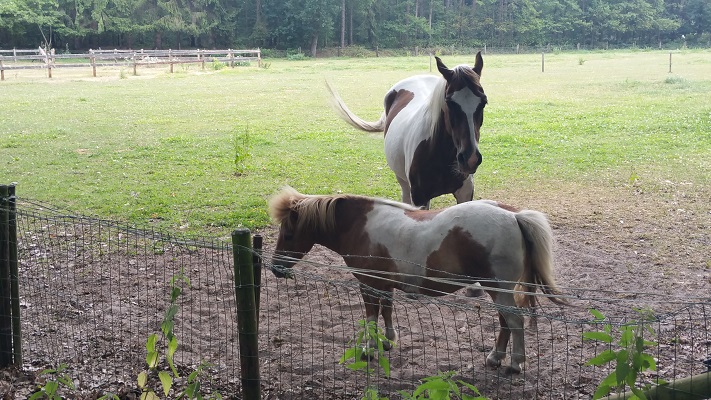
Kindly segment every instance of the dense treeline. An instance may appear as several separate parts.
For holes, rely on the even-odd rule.
[[[579,45],[585,48],[612,47],[651,47],[675,45],[711,46],[711,0],[0,0],[0,48],[33,47],[46,43],[57,49],[79,50],[91,48],[235,48],[258,47],[276,49],[301,49],[314,55],[320,47],[361,46],[372,48],[404,48],[436,46],[510,46]]]

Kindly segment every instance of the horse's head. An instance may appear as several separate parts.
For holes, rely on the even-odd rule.
[[[478,147],[481,126],[483,122],[483,114],[484,108],[487,103],[487,98],[480,83],[480,78],[483,65],[483,61],[480,51],[476,56],[476,61],[473,68],[466,65],[461,65],[451,69],[447,68],[439,58],[435,56],[438,69],[446,81],[444,92],[445,105],[444,109],[446,129],[451,136],[457,151],[457,166],[460,171],[467,174],[473,174],[482,162],[482,157]]]

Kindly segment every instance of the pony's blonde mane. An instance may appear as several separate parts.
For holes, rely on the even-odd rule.
[[[336,202],[341,199],[365,199],[380,204],[401,208],[409,211],[418,210],[419,208],[406,204],[393,201],[362,196],[342,194],[336,195],[308,195],[302,194],[287,185],[279,193],[269,200],[269,213],[274,222],[278,224],[286,223],[291,224],[289,217],[293,211],[298,213],[297,227],[290,226],[290,228],[313,230],[328,232],[333,231],[336,225],[335,218]]]

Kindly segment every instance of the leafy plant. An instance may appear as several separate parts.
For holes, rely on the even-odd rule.
[[[227,64],[216,59],[213,59],[212,64],[212,69],[218,71],[216,70],[221,70],[225,68]]]
[[[449,371],[447,372],[440,372],[436,375],[422,379],[422,383],[410,394],[405,391],[398,392],[407,400],[422,400],[427,399],[448,400],[452,399],[471,400],[486,400],[486,398],[480,395],[479,390],[474,386],[461,380],[454,380],[455,371]],[[472,391],[475,395],[470,395],[463,392],[463,388],[467,388]]]
[[[656,343],[644,339],[645,331],[653,336],[654,330],[648,323],[655,319],[650,311],[636,310],[642,318],[620,325],[618,329],[619,337],[616,342],[618,352],[611,348],[615,340],[612,330],[612,326],[609,322],[603,325],[603,331],[583,332],[583,339],[594,340],[609,344],[610,347],[588,361],[585,365],[601,366],[615,361],[615,368],[598,386],[593,396],[594,400],[599,399],[607,395],[613,390],[620,392],[628,385],[634,395],[628,399],[636,399],[647,400],[644,391],[650,388],[650,384],[645,385],[643,390],[636,386],[639,374],[647,370],[656,371],[656,363],[651,355],[645,352],[645,347],[656,345]],[[596,323],[602,322],[607,318],[600,312],[592,308],[590,311]],[[663,380],[658,380],[656,384],[662,384]]]
[[[389,360],[385,355],[384,343],[394,344],[383,333],[381,328],[378,327],[375,321],[371,321],[359,320],[360,327],[355,340],[350,342],[354,345],[346,350],[339,361],[339,364],[345,364],[347,368],[356,371],[365,371],[367,379],[366,388],[364,392],[363,400],[377,400],[386,399],[379,397],[377,389],[370,384],[372,374],[376,371],[369,364],[369,360],[377,355],[378,364],[383,370],[386,377],[390,377],[390,364]]]
[[[177,400],[182,398],[202,400],[205,399],[222,399],[221,393],[215,393],[211,395],[204,396],[201,392],[201,379],[207,372],[204,370],[211,365],[203,362],[197,369],[188,375],[186,389],[177,396]]]
[[[238,176],[244,174],[247,168],[246,162],[251,156],[252,145],[251,145],[249,132],[246,127],[243,132],[240,132],[236,129],[234,130],[233,139],[235,174]]]
[[[157,374],[160,381],[165,396],[168,396],[170,390],[173,384],[173,379],[180,377],[175,365],[173,359],[178,346],[178,341],[173,331],[174,325],[174,318],[178,310],[178,306],[176,302],[182,290],[178,283],[182,281],[189,286],[190,282],[181,269],[179,274],[175,276],[171,279],[170,305],[166,311],[161,327],[162,336],[165,341],[165,358],[170,368],[170,371],[158,371]],[[157,346],[158,340],[158,334],[153,333],[149,336],[146,342],[146,348],[147,352],[146,361],[149,371],[140,372],[137,378],[137,383],[142,392],[140,400],[153,400],[159,398],[153,390],[148,386],[148,378],[150,372],[155,372],[160,364],[161,358],[160,348]]]
[[[55,369],[46,369],[40,372],[40,376],[48,376],[47,380],[44,385],[36,392],[29,397],[29,400],[43,399],[45,398],[51,400],[60,400],[63,398],[57,393],[62,386],[73,391],[76,388],[70,376],[64,372],[67,368],[67,364],[60,364],[60,366]]]

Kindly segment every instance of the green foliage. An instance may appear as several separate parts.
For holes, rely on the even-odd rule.
[[[369,361],[376,357],[379,366],[383,371],[385,377],[390,377],[390,363],[385,352],[385,344],[395,345],[384,334],[374,321],[359,320],[359,328],[355,339],[351,342],[352,346],[346,349],[339,362],[354,371],[364,371],[367,378],[362,400],[385,400],[389,398],[380,396],[376,386],[371,384],[372,375],[377,371],[370,367]],[[461,380],[454,380],[455,371],[441,372],[434,376],[422,379],[422,383],[411,393],[404,391],[399,391],[403,398],[409,400],[423,400],[427,399],[440,400],[460,399],[465,400],[487,400],[480,393],[476,387]],[[463,389],[468,389],[474,396],[466,393]]]
[[[423,400],[427,399],[438,400],[448,400],[452,399],[471,400],[486,400],[486,398],[480,395],[479,390],[474,386],[461,380],[454,380],[455,371],[448,372],[440,372],[436,375],[422,379],[422,383],[411,394],[405,391],[398,392],[407,400]],[[463,389],[469,389],[474,395],[466,394]]]
[[[296,61],[303,60],[307,58],[305,54],[303,52],[299,51],[300,52],[292,53],[287,53],[287,59],[292,61]]]
[[[173,331],[174,325],[174,318],[178,311],[177,300],[182,290],[181,282],[189,286],[191,281],[182,272],[172,277],[170,284],[170,299],[169,306],[165,313],[161,328],[163,347],[158,346],[159,337],[158,334],[152,334],[147,338],[146,345],[147,354],[146,361],[149,371],[140,372],[137,378],[137,384],[142,393],[141,400],[151,400],[160,398],[148,384],[148,379],[151,373],[157,374],[164,395],[167,397],[173,385],[173,380],[180,377],[173,360],[178,347],[178,341]],[[171,371],[157,371],[161,361],[161,350]]]
[[[47,377],[44,386],[39,387],[37,391],[30,396],[28,400],[37,400],[41,399],[56,400],[60,400],[63,398],[59,393],[60,389],[63,388],[71,390],[75,390],[75,386],[70,376],[64,372],[68,366],[64,364],[60,364],[59,367],[52,369],[52,368],[41,371],[39,375]]]
[[[603,324],[603,331],[583,332],[583,338],[587,340],[593,340],[608,344],[610,347],[586,362],[587,366],[600,366],[614,363],[615,368],[598,386],[592,399],[601,399],[612,391],[621,392],[628,386],[633,393],[631,400],[648,400],[643,391],[648,389],[652,386],[648,383],[641,389],[637,385],[640,374],[647,370],[656,371],[656,363],[653,357],[645,352],[645,348],[657,344],[644,339],[645,334],[654,335],[654,330],[649,324],[656,319],[650,311],[636,310],[640,315],[641,319],[628,322],[619,326],[615,334],[610,323]],[[601,323],[605,321],[605,315],[594,309],[589,310],[594,317],[594,323]],[[617,351],[612,349],[613,345],[617,347]],[[663,383],[660,379],[657,384]]]
[[[223,69],[226,68],[227,64],[219,60],[215,59],[212,60],[211,67],[212,69],[218,71]]]
[[[376,371],[370,367],[369,360],[373,358],[377,358],[378,364],[386,377],[390,377],[390,363],[385,354],[385,343],[394,344],[388,339],[387,339],[375,321],[371,321],[359,320],[360,329],[357,332],[355,340],[351,341],[353,345],[345,351],[338,363],[343,364],[348,368],[355,371],[364,371],[367,378],[367,383],[364,392],[363,400],[380,400],[385,398],[380,398],[377,389],[371,385],[371,377]]]
[[[244,131],[240,132],[237,128],[233,132],[233,144],[234,160],[235,174],[238,176],[244,174],[247,169],[247,161],[251,158],[252,145],[250,141],[249,129],[245,127]]]

